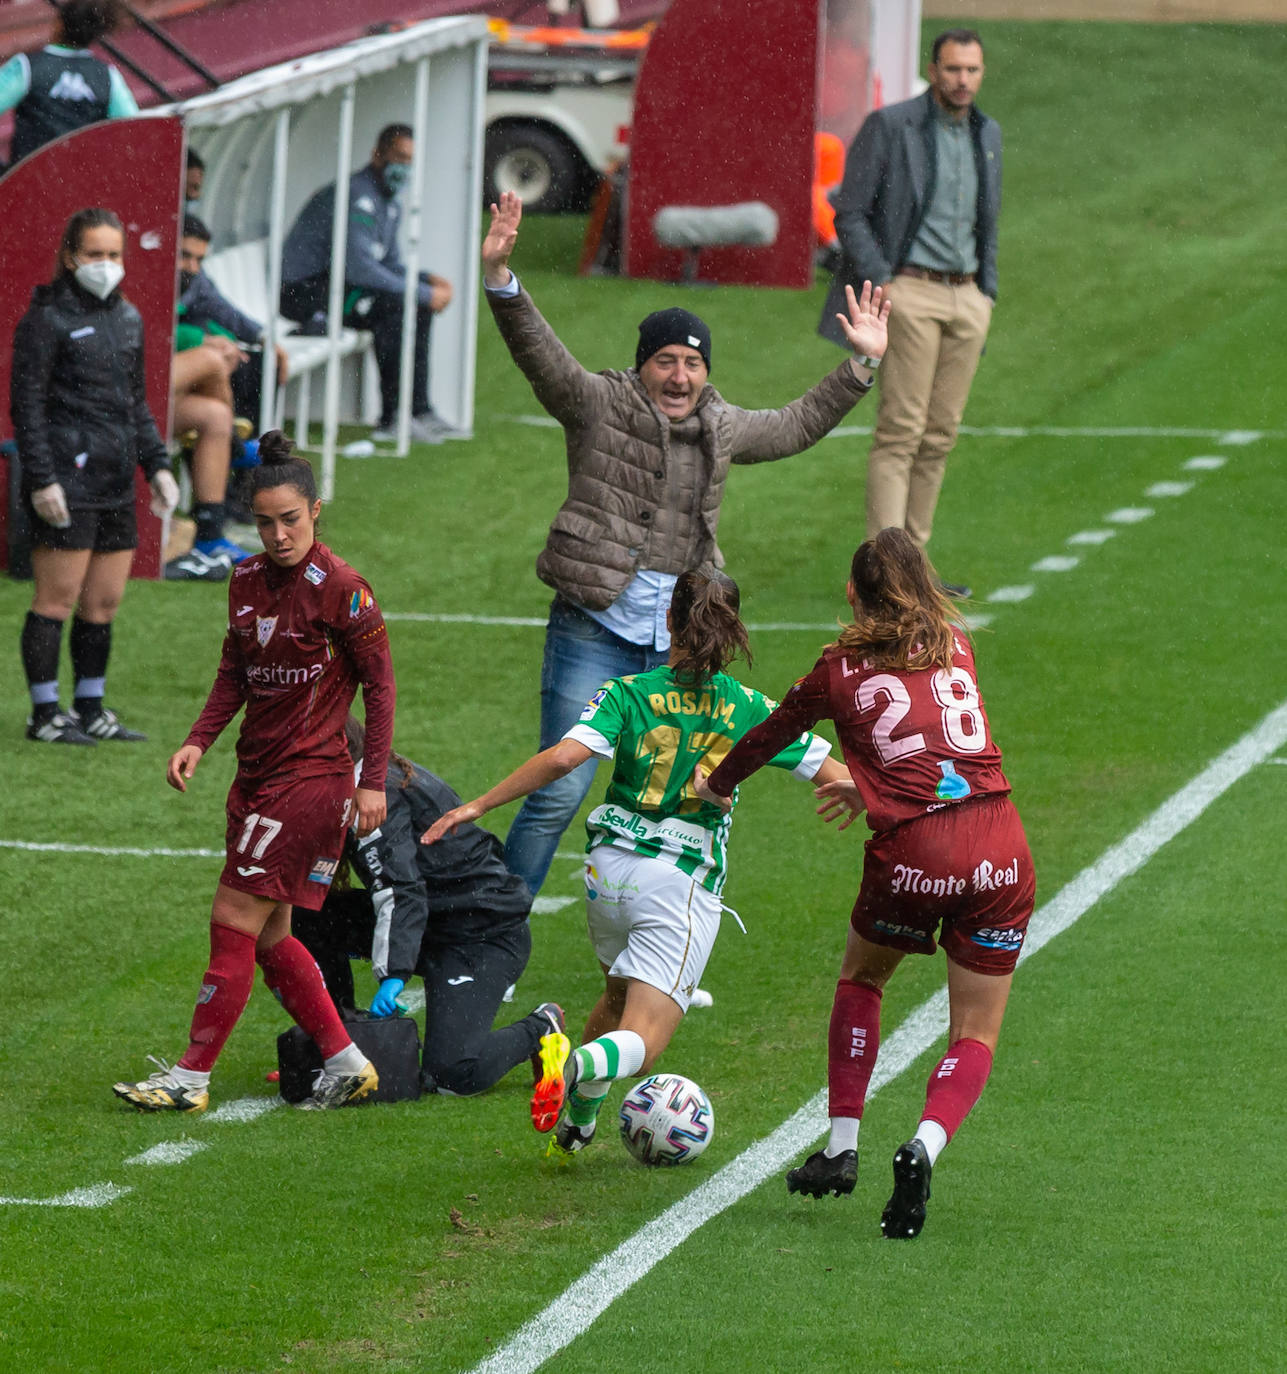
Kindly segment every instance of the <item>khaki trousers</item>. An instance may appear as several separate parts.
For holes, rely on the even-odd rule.
[[[992,302],[973,282],[957,286],[899,275],[885,288],[893,306],[889,321],[889,345],[879,371],[879,404],[866,478],[867,538],[890,526],[905,528],[921,547],[928,542],[948,454],[952,449],[990,323]]]

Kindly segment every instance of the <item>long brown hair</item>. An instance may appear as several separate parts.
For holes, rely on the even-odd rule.
[[[672,638],[681,655],[672,667],[676,678],[696,683],[704,682],[723,669],[734,657],[741,655],[749,665],[752,660],[747,630],[740,618],[740,591],[733,579],[720,571],[708,573],[693,569],[681,574],[673,590],[670,608]]]
[[[939,579],[924,552],[903,529],[890,527],[860,545],[853,556],[850,575],[856,601],[854,617],[831,647],[862,656],[876,667],[914,670],[951,667],[954,632],[951,604],[941,590]]]

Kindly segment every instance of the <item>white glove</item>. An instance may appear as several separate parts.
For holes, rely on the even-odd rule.
[[[60,483],[55,482],[32,492],[31,499],[37,516],[45,523],[55,528],[64,529],[70,527],[71,519],[64,491]]]
[[[153,498],[150,504],[151,511],[158,519],[164,519],[172,513],[178,504],[179,496],[178,484],[170,470],[162,468],[149,480]]]

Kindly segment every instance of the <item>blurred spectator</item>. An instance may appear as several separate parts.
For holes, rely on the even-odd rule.
[[[125,727],[103,702],[113,623],[128,579],[137,542],[134,472],[140,466],[153,488],[153,511],[160,517],[172,511],[179,495],[167,454],[145,397],[143,325],[138,312],[122,295],[124,235],[120,219],[109,210],[88,207],[72,217],[63,232],[53,281],[38,286],[15,332],[10,393],[11,416],[21,462],[22,490],[32,526],[34,597],[21,634],[21,654],[33,704],[26,737],[42,742],[93,745],[100,740],[139,741],[146,736]],[[58,669],[64,623],[69,617],[75,702],[70,713],[59,709]]]
[[[196,525],[195,550],[203,559],[231,566],[250,556],[249,551],[224,536],[225,507],[234,431],[234,404],[230,376],[249,359],[234,339],[220,333],[202,335],[199,343],[176,350],[172,368],[172,432],[188,453],[192,485],[191,515]],[[167,576],[178,576],[182,569],[167,569]],[[189,576],[202,576],[199,563]]]
[[[350,956],[369,958],[380,985],[370,1009],[377,1018],[396,1014],[398,996],[415,973],[422,977],[427,1001],[421,1078],[424,1091],[468,1095],[482,1091],[539,1051],[540,1036],[563,1029],[562,1009],[548,1002],[506,1027],[491,1028],[507,989],[519,980],[530,956],[530,890],[505,867],[500,841],[487,831],[468,823],[433,847],[420,844],[419,835],[461,800],[446,783],[419,765],[391,752],[385,786],[387,817],[378,829],[362,839],[350,834],[345,854],[367,890],[331,890],[320,912],[292,911],[292,930],[317,961],[333,1000],[342,1011],[356,1008]],[[351,714],[344,729],[351,759],[361,768],[365,742],[365,728]]]
[[[121,0],[65,0],[58,8],[50,44],[37,52],[17,54],[0,69],[0,114],[14,110],[14,131],[11,144],[10,166],[54,139],[104,119],[126,117],[138,113],[138,106],[116,67],[93,56],[88,47],[117,28],[125,12]]]
[[[240,343],[243,350],[259,348],[266,343],[265,326],[244,314],[224,296],[202,269],[213,236],[206,224],[193,213],[184,216],[180,245],[180,292],[177,310],[176,346],[181,350],[204,343],[206,335],[220,334]],[[247,417],[258,428],[262,382],[260,358],[252,354],[248,361],[240,364],[230,378],[235,415]],[[277,385],[284,385],[287,377],[288,361],[285,351],[279,345],[276,350]]]
[[[406,274],[398,244],[401,215],[400,195],[409,182],[414,152],[413,132],[408,124],[390,124],[380,131],[368,165],[350,178],[348,188],[348,220],[343,312],[345,326],[371,332],[380,378],[381,416],[373,438],[385,442],[394,440],[400,393],[401,345]],[[303,325],[306,332],[324,333],[329,300],[335,184],[318,190],[305,205],[285,240],[280,308],[282,315]],[[417,443],[438,443],[452,431],[434,412],[429,401],[429,340],[432,317],[451,303],[451,283],[430,273],[421,273],[417,294],[411,435]]]
[[[202,193],[204,181],[205,163],[201,156],[192,148],[188,148],[186,153],[184,195],[186,209],[189,214],[195,214]]]

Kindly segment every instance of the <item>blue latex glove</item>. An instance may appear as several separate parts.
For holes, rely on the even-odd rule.
[[[370,1006],[370,1015],[381,1018],[396,1015],[401,1010],[395,1000],[405,987],[404,980],[397,978],[387,978],[382,981],[379,989]]]

